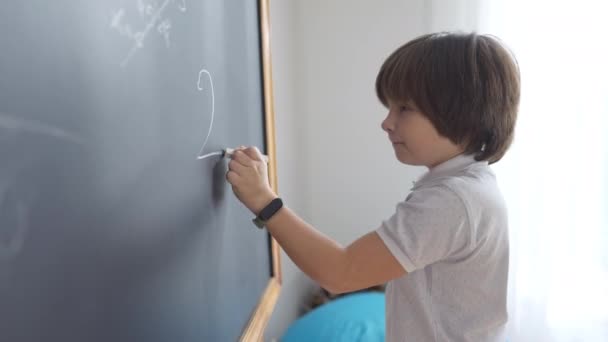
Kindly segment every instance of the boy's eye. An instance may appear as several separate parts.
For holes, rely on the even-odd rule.
[[[405,112],[410,110],[410,108],[406,106],[400,106],[399,110],[401,111],[399,112]]]

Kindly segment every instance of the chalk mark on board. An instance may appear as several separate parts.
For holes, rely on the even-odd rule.
[[[214,156],[222,156],[224,155],[224,151],[217,151],[219,152],[214,152],[208,153],[204,155],[200,155],[196,158],[200,160],[208,158]]]
[[[29,214],[28,201],[22,194],[17,194],[11,190],[12,179],[20,172],[16,171],[14,172],[9,172],[9,178],[3,171],[0,181],[0,260],[7,260],[13,258],[20,252],[25,241],[28,230],[29,222],[28,218]],[[18,118],[8,114],[0,112],[0,140],[9,140],[21,134],[30,134],[42,136],[82,146],[86,145],[84,140],[76,135],[65,130],[43,122]],[[13,168],[15,167],[15,163],[9,163]]]
[[[125,10],[121,8],[113,14],[110,24],[111,28],[116,30],[119,34],[128,38],[134,42],[127,55],[120,63],[121,67],[125,67],[138,50],[144,46],[144,41],[154,27],[156,27],[156,31],[164,38],[166,47],[170,48],[170,34],[171,22],[168,18],[163,18],[163,14],[170,3],[176,3],[178,9],[182,12],[186,12],[186,0],[164,0],[159,7],[158,2],[148,3],[144,0],[137,0],[137,9],[142,19],[147,22],[144,28],[140,31],[136,31],[127,23],[123,23],[126,14]]]
[[[78,144],[84,144],[83,140],[73,134],[61,129],[48,124],[35,121],[12,117],[4,113],[0,113],[0,129],[6,129],[13,132],[25,132],[43,135]]]
[[[171,27],[171,23],[169,19],[164,19],[157,27],[158,32],[164,37],[166,46],[168,49],[170,46],[169,31]]]
[[[149,3],[147,4],[143,1],[145,0],[137,0],[137,5],[138,11],[141,17],[144,18],[145,18],[146,15],[150,15],[154,13],[154,7],[150,4]]]
[[[14,213],[16,222],[16,226],[12,235],[0,240],[0,260],[7,260],[12,258],[18,254],[21,250],[27,234],[29,225],[28,220],[28,209],[21,199],[17,199],[15,203],[8,203],[14,205]],[[0,209],[2,208],[5,201],[5,191],[0,192]],[[0,217],[4,216],[0,210]]]
[[[197,87],[199,91],[203,91],[204,89],[202,85],[202,76],[204,75],[208,76],[211,93],[211,118],[209,127],[207,135],[199,152],[197,155],[197,159],[203,159],[207,157],[207,155],[203,156],[202,154],[204,150],[210,136],[212,130],[214,118],[215,104],[213,81],[212,77],[209,71],[205,69],[201,69],[199,73],[198,78]]]
[[[186,10],[186,0],[178,0],[178,8],[183,12],[187,11]]]

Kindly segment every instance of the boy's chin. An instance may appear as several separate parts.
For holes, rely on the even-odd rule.
[[[401,156],[397,154],[396,157],[399,162],[406,165],[413,166],[426,166],[426,164],[425,163],[410,156]]]

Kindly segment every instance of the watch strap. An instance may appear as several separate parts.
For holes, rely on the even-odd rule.
[[[283,207],[283,203],[281,198],[277,197],[271,201],[268,205],[261,210],[257,217],[253,219],[253,222],[258,228],[263,229],[267,221],[279,210]]]

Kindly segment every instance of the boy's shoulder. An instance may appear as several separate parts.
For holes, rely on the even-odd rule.
[[[446,204],[453,203],[454,197],[458,198],[464,205],[471,215],[480,210],[504,210],[504,200],[497,183],[495,174],[487,164],[477,163],[457,172],[432,179],[425,182],[414,187],[410,196],[426,197],[433,192],[433,201],[440,203],[446,201]]]

